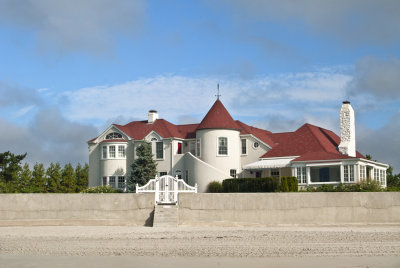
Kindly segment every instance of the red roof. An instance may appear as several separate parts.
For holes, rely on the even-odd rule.
[[[217,99],[214,104],[203,119],[197,129],[235,129],[239,130],[240,128],[237,124],[233,119],[222,103],[219,99]]]
[[[260,140],[269,145],[271,148],[275,146],[274,142],[273,141],[270,137],[271,134],[273,134],[269,131],[250,126],[238,120],[236,120],[237,125],[239,126],[241,130],[240,134],[243,135],[247,134],[251,134],[256,137]]]
[[[309,124],[305,124],[294,132],[279,133],[273,134],[270,136],[275,143],[275,147],[274,147],[260,158],[292,156],[300,156],[292,161],[318,160],[341,159],[351,158],[351,157],[341,154],[337,148],[340,142],[340,138],[336,134],[329,130]],[[364,158],[364,156],[357,151],[357,158]]]

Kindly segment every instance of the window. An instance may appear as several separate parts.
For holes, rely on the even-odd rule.
[[[228,141],[226,137],[219,137],[218,140],[218,155],[228,155],[228,144],[227,146]]]
[[[163,143],[161,140],[160,142],[156,142],[156,158],[158,159],[162,159],[164,158],[163,151]]]
[[[102,158],[105,159],[107,158],[107,146],[103,146],[102,149]]]
[[[196,155],[196,142],[192,141],[194,142],[190,142],[189,145],[189,150],[191,154]]]
[[[118,176],[118,188],[120,189],[124,189],[125,187],[125,177],[123,176]]]
[[[259,147],[259,143],[258,142],[254,142],[253,144],[253,148],[257,149]]]
[[[125,146],[119,145],[118,148],[118,157],[121,158],[125,158],[126,155],[125,150]]]
[[[306,182],[306,167],[298,167],[297,170],[297,174],[298,184],[305,184]]]
[[[196,142],[196,156],[199,157],[200,157],[200,139],[197,139]]]
[[[310,179],[312,183],[331,182],[341,182],[340,167],[339,165],[334,165],[336,166],[320,167],[310,167]]]
[[[366,166],[362,165],[360,165],[360,180],[365,180],[366,178]]]
[[[159,172],[159,176],[161,176],[159,177],[167,175],[167,172]]]
[[[105,175],[102,179],[102,185],[105,186],[107,185],[107,178]]]
[[[175,173],[176,176],[178,176],[178,179],[182,179],[182,171],[180,170],[176,170]]]
[[[379,178],[379,173],[378,169],[374,168],[374,179],[379,182],[380,181]]]
[[[118,139],[122,139],[122,135],[120,133],[114,132],[112,133],[111,133],[106,136],[106,140]]]
[[[246,146],[247,144],[246,139],[241,139],[241,152],[243,155],[247,154],[247,146]]]
[[[257,178],[261,178],[262,172],[260,171],[256,171],[255,174],[256,179]]]
[[[344,165],[344,182],[354,182],[354,165]]]
[[[115,158],[116,157],[115,152],[115,146],[109,146],[109,157],[111,158]]]
[[[110,176],[109,179],[109,185],[114,188],[115,188],[115,176]]]
[[[271,169],[271,177],[275,177],[279,178],[280,174],[279,169]]]
[[[177,154],[182,154],[182,142],[178,142]]]
[[[234,178],[236,178],[236,169],[230,169],[230,176]]]

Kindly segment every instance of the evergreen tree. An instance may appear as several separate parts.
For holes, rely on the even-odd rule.
[[[39,193],[45,193],[46,191],[46,184],[45,171],[44,167],[42,163],[36,163],[33,168],[32,175],[32,192]]]
[[[33,191],[32,186],[32,173],[31,171],[28,163],[25,163],[21,171],[20,170],[18,181],[19,181],[18,186],[18,192],[25,193],[29,193]]]
[[[25,158],[27,154],[19,155],[15,155],[9,151],[0,154],[0,192],[18,192],[18,181],[19,173],[22,169],[21,165],[21,161]]]
[[[61,172],[61,167],[59,163],[53,164],[55,163],[51,163],[46,172],[47,181],[46,186],[47,184],[47,192],[51,193],[55,193],[60,192]]]
[[[75,171],[77,179],[76,192],[80,192],[88,188],[89,167],[89,166],[86,162],[83,168],[82,167],[78,162],[78,164],[75,169]]]
[[[143,185],[147,183],[149,180],[154,178],[157,173],[157,163],[153,159],[151,144],[143,142],[137,147],[136,151],[137,157],[131,166],[132,170],[131,175],[128,181],[128,186],[127,184],[128,191],[135,191],[135,184]]]
[[[61,187],[62,192],[67,193],[71,193],[75,192],[76,188],[76,178],[75,171],[71,164],[66,164],[64,167],[63,171],[62,169],[61,182]]]

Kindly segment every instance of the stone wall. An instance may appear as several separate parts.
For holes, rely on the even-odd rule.
[[[400,192],[353,193],[254,193],[250,194],[240,193],[206,194],[179,194],[179,225],[221,225],[225,226],[246,225],[329,225],[352,224],[400,224]]]
[[[142,226],[146,225],[151,226],[153,221],[154,201],[154,194],[0,194],[0,226],[21,225],[131,225]]]

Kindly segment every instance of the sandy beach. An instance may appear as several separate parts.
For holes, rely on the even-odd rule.
[[[184,227],[170,229],[143,227],[119,226],[53,226],[31,227],[0,227],[0,267],[95,267],[110,267],[118,265],[120,267],[160,267],[172,267],[188,265],[195,267],[241,267],[251,265],[251,267],[263,267],[267,264],[273,267],[320,267],[323,263],[324,267],[400,267],[400,226],[365,226],[285,227]]]

